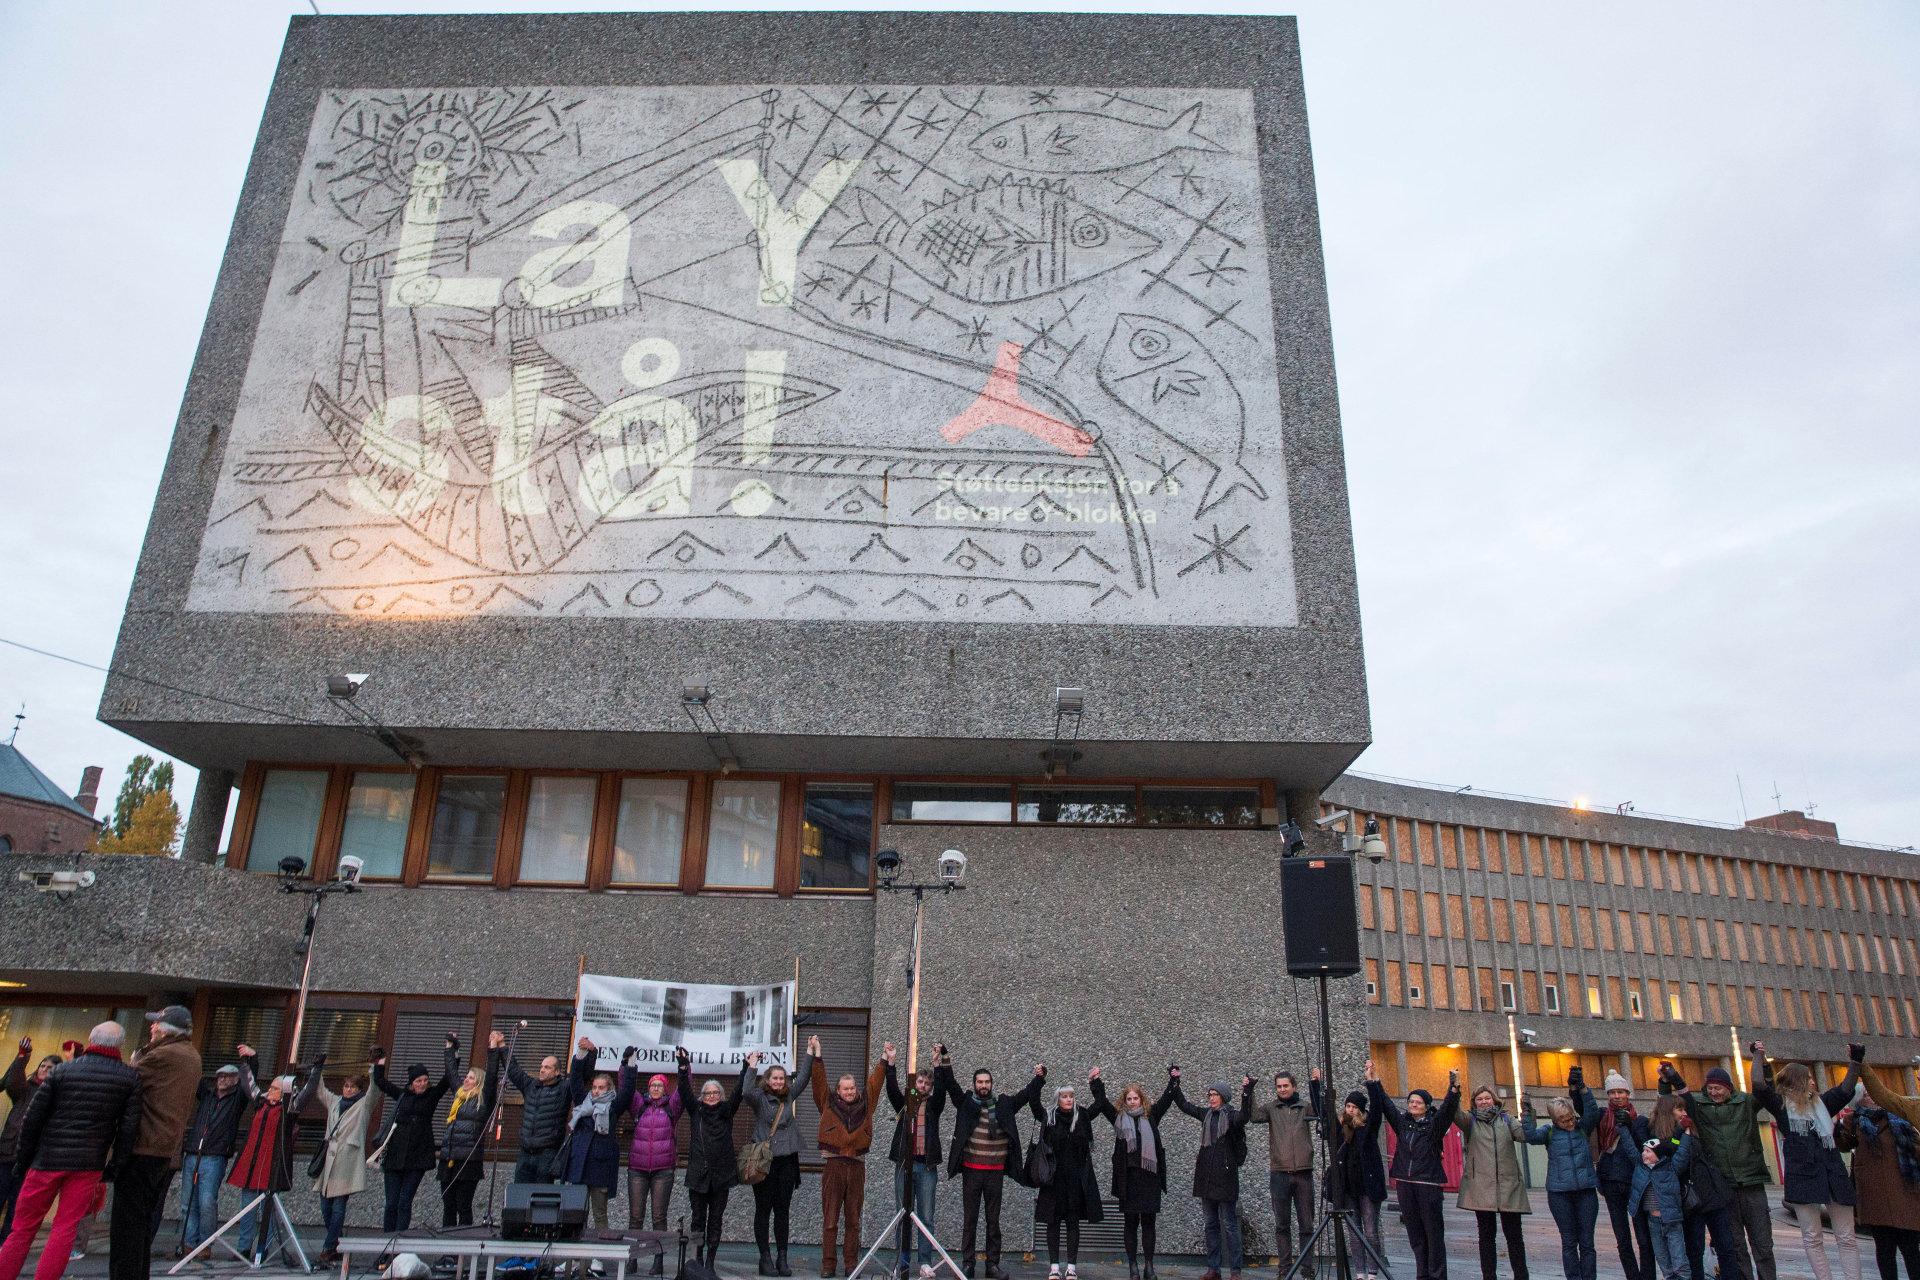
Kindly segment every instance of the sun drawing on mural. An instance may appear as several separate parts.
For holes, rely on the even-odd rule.
[[[446,618],[490,614],[1289,626],[1296,620],[1281,438],[1285,364],[1277,354],[1251,95],[1227,90],[865,86],[334,91],[317,104],[189,598],[192,609]]]

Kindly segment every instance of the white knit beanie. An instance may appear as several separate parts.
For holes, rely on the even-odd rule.
[[[1631,1087],[1626,1078],[1616,1071],[1609,1071],[1605,1079],[1604,1091],[1622,1090],[1631,1091]]]

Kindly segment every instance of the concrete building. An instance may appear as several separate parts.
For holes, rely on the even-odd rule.
[[[1291,20],[879,13],[294,18],[272,90],[126,611],[101,718],[201,770],[180,860],[117,860],[57,908],[12,879],[0,885],[0,974],[27,983],[36,1009],[189,1000],[211,1061],[243,1039],[284,1060],[301,902],[277,891],[284,858],[327,878],[346,852],[365,859],[368,890],[330,903],[313,952],[315,994],[305,1043],[343,1070],[377,1041],[404,1063],[527,1018],[527,1053],[562,1048],[578,970],[697,981],[774,981],[799,969],[801,1012],[840,1069],[905,1036],[908,900],[873,890],[873,851],[891,844],[922,874],[948,846],[969,855],[967,890],[931,905],[921,1026],[1014,1089],[1043,1061],[1069,1079],[1093,1067],[1158,1088],[1172,1059],[1203,1081],[1304,1058],[1277,922],[1281,822],[1306,819],[1370,735],[1321,253],[1298,50]],[[1351,1071],[1365,1043],[1357,978],[1337,985],[1337,1050]],[[1160,1237],[1169,1251],[1196,1247],[1201,1218],[1175,1193]],[[891,1174],[876,1154],[868,1228],[885,1221]],[[797,1206],[800,1239],[817,1230],[812,1160]],[[1174,1120],[1168,1158],[1190,1161],[1197,1127]],[[329,699],[329,675],[367,673],[352,699]],[[1013,1197],[1008,1234],[1023,1241],[1029,1204]]]
[[[95,765],[84,769],[79,790],[69,797],[10,742],[0,745],[0,851],[45,853],[88,850],[100,825],[94,815],[102,770]]]

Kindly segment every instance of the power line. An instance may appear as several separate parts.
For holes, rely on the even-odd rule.
[[[138,674],[119,667],[104,666],[0,636],[0,644],[87,669],[137,682],[170,692],[311,727],[327,728],[356,727],[335,722],[317,720],[292,712],[257,705],[175,685]]]

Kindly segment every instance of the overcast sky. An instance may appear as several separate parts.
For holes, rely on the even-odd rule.
[[[1558,6],[1330,3],[1205,6],[1225,12],[1299,12],[1354,515],[1375,740],[1357,767],[1372,773],[1729,821],[1764,812],[1814,803],[1852,839],[1920,842],[1920,61],[1920,7],[1907,3]],[[0,636],[101,663],[108,657],[287,18],[306,3],[0,3],[0,274],[12,299],[0,323]],[[109,795],[136,743],[94,722],[101,676],[0,645],[0,727],[25,702],[21,749],[68,788],[88,762],[107,766]],[[594,5],[319,3],[324,12],[586,8]]]

